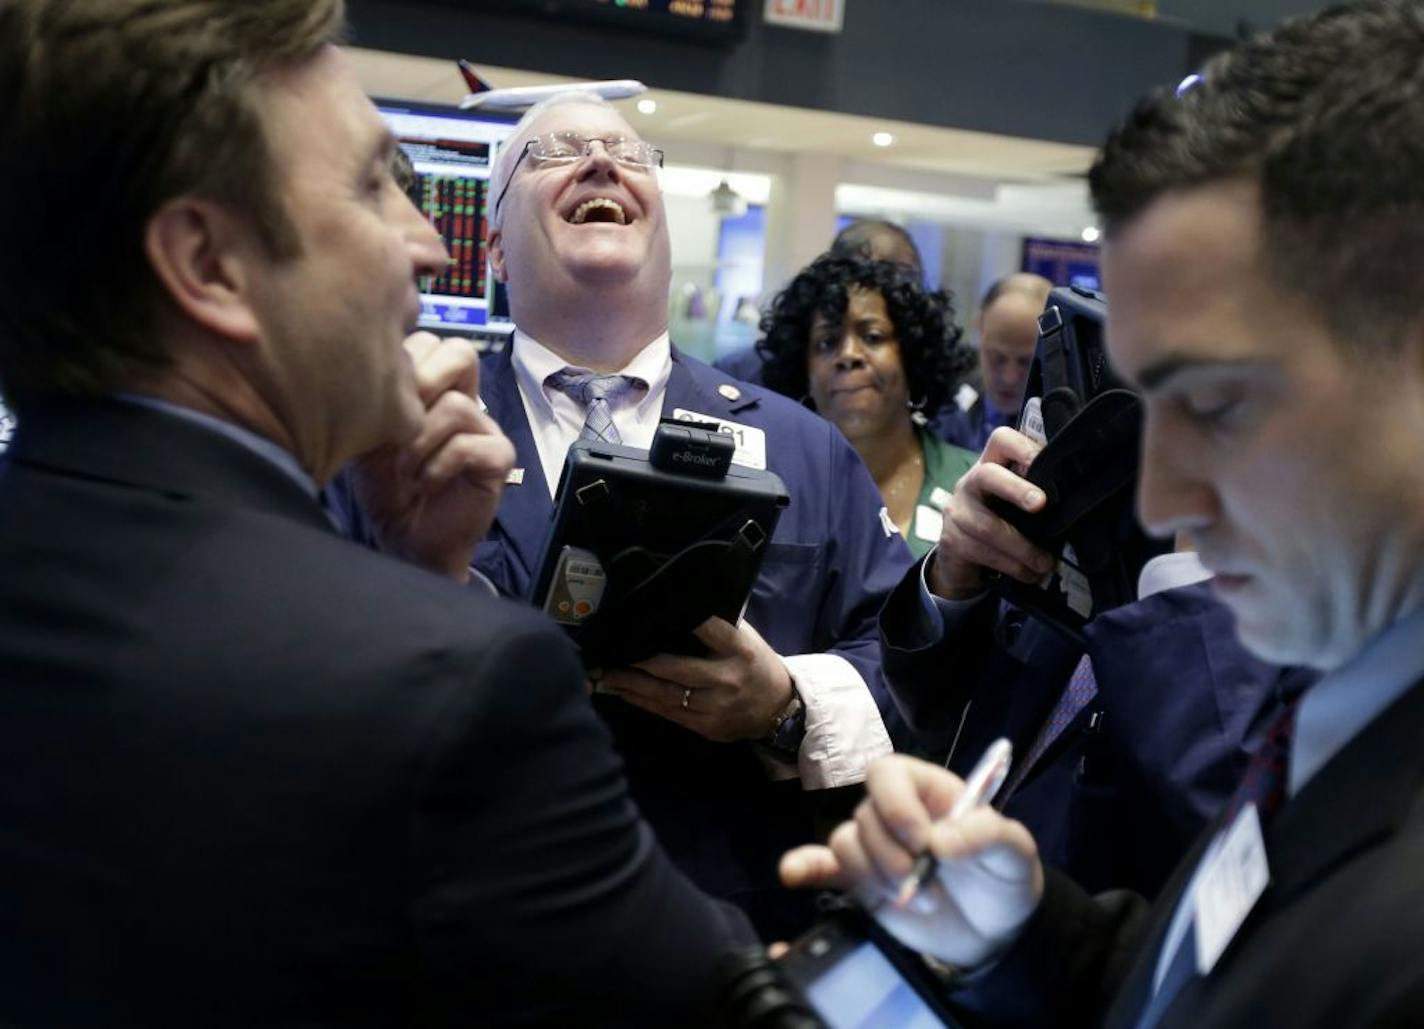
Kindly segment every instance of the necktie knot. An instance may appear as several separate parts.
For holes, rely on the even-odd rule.
[[[566,367],[548,376],[545,381],[546,385],[571,397],[585,409],[585,422],[579,437],[621,444],[621,437],[612,419],[611,408],[635,389],[647,389],[647,384],[637,377],[620,374],[604,374]]]

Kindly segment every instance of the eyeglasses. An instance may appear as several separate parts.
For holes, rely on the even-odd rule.
[[[610,158],[621,165],[640,172],[662,167],[664,155],[661,149],[641,141],[620,138],[587,137],[571,130],[538,135],[527,140],[511,168],[509,176],[494,204],[493,213],[497,214],[515,176],[515,171],[526,156],[542,164],[570,164],[580,160],[592,153],[592,143],[601,143]]]

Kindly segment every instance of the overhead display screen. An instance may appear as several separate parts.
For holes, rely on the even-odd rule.
[[[751,0],[467,0],[468,6],[494,8],[587,23],[600,23],[629,30],[654,32],[659,34],[711,40],[731,40],[741,34],[745,10]]]

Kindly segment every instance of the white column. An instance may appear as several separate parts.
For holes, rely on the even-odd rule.
[[[787,172],[774,178],[768,205],[766,232],[765,292],[769,296],[781,290],[795,273],[828,248],[835,233],[835,191],[840,177],[841,161],[828,155],[798,154],[792,158]]]

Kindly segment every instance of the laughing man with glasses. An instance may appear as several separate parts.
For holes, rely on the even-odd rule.
[[[502,496],[494,526],[481,542],[449,533],[437,546],[411,543],[388,525],[380,543],[401,553],[470,553],[478,570],[511,595],[526,596],[550,518],[553,495],[569,444],[589,430],[631,446],[648,447],[660,417],[679,414],[719,422],[739,437],[738,460],[779,474],[791,495],[741,623],[711,620],[699,629],[707,657],[660,655],[635,668],[607,669],[597,704],[624,755],[633,796],[675,860],[704,890],[740,902],[770,938],[785,937],[810,920],[810,905],[777,889],[774,862],[785,843],[812,838],[813,813],[828,789],[860,783],[869,760],[892,749],[888,726],[901,729],[882,684],[875,618],[885,596],[911,562],[862,463],[833,426],[784,398],[736,380],[678,351],[669,340],[670,249],[664,205],[656,173],[663,153],[645,143],[612,106],[591,94],[566,94],[529,111],[497,159],[492,175],[489,250],[494,274],[506,284],[516,330],[510,347],[482,362],[480,392],[492,415],[515,445],[517,470]],[[568,384],[609,375],[596,401]]]

